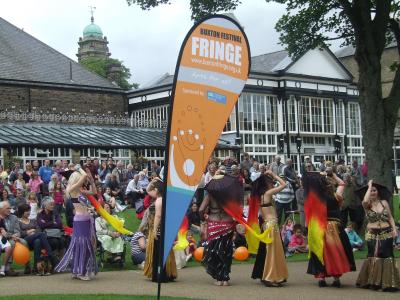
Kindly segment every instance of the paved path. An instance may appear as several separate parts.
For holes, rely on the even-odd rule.
[[[358,273],[354,272],[345,275],[342,279],[343,288],[339,289],[331,287],[323,288],[318,288],[315,280],[309,275],[305,274],[306,262],[288,263],[290,277],[286,286],[281,288],[266,288],[258,281],[250,279],[252,265],[236,265],[232,267],[231,279],[232,287],[218,287],[212,285],[212,280],[201,267],[193,267],[179,270],[179,277],[176,282],[162,285],[162,295],[200,298],[205,299],[238,299],[242,300],[265,299],[293,300],[297,299],[316,300],[344,299],[349,298],[353,300],[359,299],[366,300],[374,300],[378,297],[385,300],[400,299],[400,293],[386,293],[355,288],[354,283]],[[157,285],[144,278],[140,271],[112,271],[99,273],[97,277],[89,283],[71,279],[70,274],[62,274],[45,277],[31,276],[0,278],[0,295],[31,294],[77,293],[98,294],[108,293],[146,295],[156,295]],[[357,261],[359,268],[362,261]]]

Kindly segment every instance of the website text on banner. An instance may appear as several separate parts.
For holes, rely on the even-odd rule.
[[[195,25],[187,35],[181,49],[175,74],[168,148],[168,172],[165,205],[165,234],[163,260],[165,262],[185,213],[202,176],[204,170],[227,120],[247,80],[250,68],[250,53],[247,38],[243,30],[237,22],[227,16],[218,15],[207,18]]]

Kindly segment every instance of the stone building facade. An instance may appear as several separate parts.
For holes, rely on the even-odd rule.
[[[86,91],[69,89],[40,88],[34,87],[24,87],[0,85],[1,110],[7,110],[30,111],[34,110],[46,112],[47,111],[66,113],[70,113],[105,114],[120,114],[127,111],[127,101],[124,93],[104,92],[93,90]]]
[[[381,64],[382,68],[381,72],[382,82],[382,87],[383,97],[388,96],[391,88],[395,73],[390,68],[393,63],[399,61],[399,56],[396,44],[391,44],[385,49],[382,55]],[[354,81],[357,82],[359,77],[357,64],[354,58],[354,51],[355,51],[353,47],[347,47],[334,54],[339,58],[339,59],[346,67],[350,71],[354,77]]]

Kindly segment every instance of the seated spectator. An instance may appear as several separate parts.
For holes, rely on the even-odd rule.
[[[26,197],[25,199],[23,190],[17,189],[15,199],[16,208],[21,205],[24,204],[28,203],[27,202]]]
[[[290,241],[291,237],[293,233],[293,229],[294,223],[293,225],[293,221],[290,217],[288,218],[287,218],[285,222],[282,226],[281,235],[282,240],[285,248],[287,248],[288,245]]]
[[[141,171],[140,173],[139,171],[138,187],[143,190],[146,191],[147,186],[149,185],[149,181],[146,175],[145,171]]]
[[[189,226],[191,230],[195,233],[199,233],[200,231],[200,215],[198,210],[198,206],[196,202],[192,202],[192,204],[188,213],[187,212],[187,217],[189,222]]]
[[[20,229],[18,219],[15,215],[11,214],[11,207],[8,201],[2,201],[0,204],[0,232],[2,249],[5,253],[5,257],[3,258],[3,262],[0,268],[0,276],[17,276],[20,274],[11,269],[11,261],[10,261],[14,247],[16,242],[20,240]]]
[[[95,195],[98,202],[102,205],[104,205],[105,201],[104,197],[103,196],[103,189],[101,185],[102,184],[97,184],[96,187],[96,195]]]
[[[44,197],[42,203],[42,211],[38,214],[37,221],[38,225],[42,231],[46,233],[49,242],[51,247],[52,251],[57,251],[59,256],[61,256],[65,249],[65,238],[62,232],[63,228],[60,216],[54,209],[55,205],[54,200],[50,197]]]
[[[96,235],[104,250],[112,255],[111,259],[115,262],[121,261],[124,248],[124,242],[122,238],[120,233],[115,230],[103,217],[98,217],[95,221]],[[105,203],[104,208],[107,212],[111,214],[111,209],[109,204]]]
[[[110,187],[106,187],[103,196],[105,203],[107,203],[113,211],[114,208],[115,210],[116,202],[115,198],[112,194],[111,188]]]
[[[396,223],[397,232],[397,236],[394,243],[395,243],[395,248],[396,250],[400,250],[400,223]]]
[[[37,224],[36,220],[29,219],[31,209],[29,204],[24,204],[18,205],[17,213],[19,218],[20,234],[21,238],[25,240],[30,250],[34,250],[34,268],[38,275],[50,275],[50,273],[45,273],[43,258],[41,254],[42,249],[46,250],[48,256],[52,264],[52,269],[55,267],[57,262],[51,248],[45,233],[41,231]],[[25,268],[25,274],[31,274],[31,269],[28,262]]]
[[[353,222],[349,222],[345,230],[349,239],[350,243],[352,247],[353,251],[357,251],[362,249],[364,245],[363,241],[355,231],[353,227]]]
[[[36,194],[31,192],[31,193],[28,194],[27,203],[29,204],[30,208],[30,212],[29,219],[34,220],[38,219],[37,218],[38,208],[38,202],[36,196]]]
[[[3,252],[4,252],[3,259],[0,266],[0,277],[4,277],[6,274],[5,275],[5,270],[7,263],[11,257],[12,255],[12,247],[8,240],[1,234],[4,229],[4,224],[2,224],[2,220],[0,218],[0,257]],[[1,210],[1,205],[0,208]]]
[[[146,247],[147,243],[146,240],[146,236],[148,236],[149,224],[151,224],[151,222],[147,222],[144,226],[140,226],[138,231],[133,234],[131,241],[131,258],[134,265],[138,265],[139,269],[143,270],[146,253]]]
[[[187,235],[187,240],[189,243],[189,244],[186,250],[186,255],[191,257],[187,258],[190,259],[194,252],[197,248],[197,243],[195,239],[194,240],[193,232],[190,230],[188,230]]]
[[[303,235],[303,230],[301,225],[296,223],[293,227],[293,234],[290,239],[290,241],[288,247],[288,252],[292,254],[295,253],[307,253],[308,251],[308,246],[307,246],[305,237]]]
[[[15,180],[14,185],[15,189],[18,190],[22,190],[24,194],[25,193],[27,189],[27,186],[24,179],[23,178],[23,173],[19,171],[17,180]]]
[[[146,195],[146,190],[139,186],[139,178],[140,178],[139,174],[136,174],[132,180],[130,181],[126,190],[126,194],[128,201],[128,202],[131,206],[135,208],[136,212],[136,214],[140,214],[143,212],[144,208],[143,201],[144,203],[144,198]]]
[[[135,204],[137,200],[144,197],[145,193],[145,191],[143,189],[139,188],[138,184],[139,178],[139,174],[135,174],[133,179],[129,181],[125,194],[128,200],[128,202],[131,207],[135,207]]]
[[[145,198],[144,196],[142,207],[139,206],[137,210],[136,211],[136,217],[141,220],[144,216],[147,209],[151,204],[154,200],[148,195],[146,194]]]
[[[15,197],[11,194],[10,193],[5,187],[2,191],[2,197],[1,201],[5,201],[9,203],[11,208],[11,213],[15,213],[16,207]]]
[[[117,199],[121,201],[123,198],[123,196],[121,188],[117,178],[117,175],[114,173],[113,172],[110,176],[110,181],[108,182],[106,187],[111,189],[111,196],[116,198],[114,199],[118,200]]]

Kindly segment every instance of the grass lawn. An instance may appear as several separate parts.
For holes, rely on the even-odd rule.
[[[4,296],[0,297],[0,300],[6,299],[13,300],[23,300],[27,299],[32,300],[51,300],[55,299],[60,300],[107,300],[111,299],[116,300],[147,300],[158,299],[154,296],[145,295],[141,296],[137,295],[129,295],[107,294],[93,294],[89,295],[79,294],[54,294],[52,295],[26,295],[8,296]],[[195,299],[193,298],[186,298],[174,297],[162,296],[162,299],[173,300]]]

